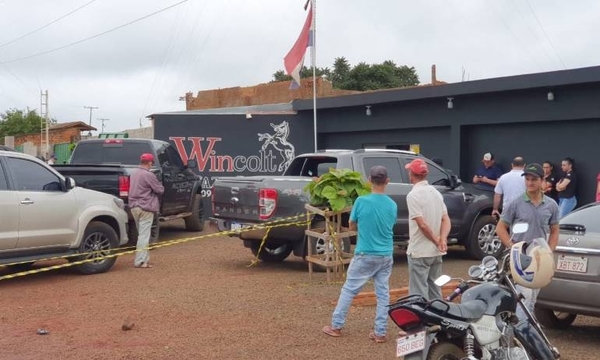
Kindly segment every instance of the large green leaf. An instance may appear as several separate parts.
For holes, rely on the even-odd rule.
[[[330,199],[330,201],[329,202],[333,211],[339,211],[345,208],[346,206],[346,198],[339,197],[335,199]]]
[[[338,191],[333,187],[328,185],[328,186],[325,187],[322,192],[322,196],[330,200],[337,199],[338,197]]]

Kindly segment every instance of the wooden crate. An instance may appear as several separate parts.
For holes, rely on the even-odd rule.
[[[313,224],[308,224],[305,232],[308,240],[307,247],[308,252],[306,258],[309,270],[309,278],[312,279],[313,268],[314,264],[325,268],[327,281],[329,283],[344,276],[346,266],[351,260],[354,254],[343,252],[342,239],[356,235],[356,231],[351,231],[347,228],[342,226],[342,216],[351,211],[351,207],[336,212],[316,207],[306,204],[304,208],[308,211],[308,216],[316,214],[321,215],[325,221],[325,227],[313,227]],[[325,252],[322,254],[312,254],[313,245],[319,241],[325,242]]]
[[[355,296],[352,302],[352,306],[372,306],[376,305],[376,297],[374,292],[361,292]],[[408,295],[408,287],[403,287],[396,289],[390,289],[390,304],[396,302],[400,298]],[[444,297],[449,295],[458,287],[458,282],[450,282],[442,287],[442,293]],[[459,295],[453,302],[457,302],[461,300]],[[337,299],[332,302],[333,305],[337,305]]]

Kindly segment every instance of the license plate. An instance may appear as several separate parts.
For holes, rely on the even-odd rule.
[[[401,357],[424,349],[425,345],[425,330],[417,333],[411,334],[397,339],[397,357]]]
[[[588,258],[583,256],[579,257],[575,256],[559,255],[557,263],[557,270],[569,272],[585,273],[587,272]]]
[[[238,230],[242,229],[243,225],[239,223],[233,222],[231,222],[231,229],[232,231],[237,230]]]

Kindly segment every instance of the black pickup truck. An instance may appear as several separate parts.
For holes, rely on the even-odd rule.
[[[449,240],[451,244],[464,245],[472,258],[481,259],[487,255],[499,256],[502,250],[501,243],[495,235],[496,220],[491,215],[493,203],[493,192],[480,190],[469,184],[461,183],[460,179],[432,161],[412,152],[396,150],[360,149],[356,150],[328,150],[296,156],[282,176],[219,177],[215,179],[212,195],[213,209],[213,221],[221,231],[239,229],[243,227],[272,221],[282,218],[305,214],[304,205],[309,202],[309,195],[303,189],[313,177],[323,175],[330,168],[348,168],[365,175],[373,165],[382,165],[387,168],[390,179],[386,192],[398,204],[398,214],[394,232],[395,245],[406,248],[409,235],[406,196],[411,189],[405,164],[420,156],[428,163],[430,171],[427,180],[442,193],[452,224]],[[283,261],[293,251],[295,255],[304,257],[306,253],[305,227],[287,226],[272,229],[265,245],[259,255],[262,260],[274,262]],[[242,231],[238,235],[245,244],[256,255],[265,230]],[[350,251],[351,239],[344,239],[344,251]],[[325,245],[316,243],[313,253],[319,253]],[[312,221],[323,221],[315,217]]]
[[[185,165],[174,147],[166,142],[149,139],[90,139],[79,142],[75,148],[67,165],[52,165],[55,169],[63,175],[74,179],[77,186],[111,194],[124,200],[126,209],[129,216],[130,242],[137,241],[136,229],[128,206],[129,184],[130,174],[138,168],[140,155],[144,153],[152,153],[156,161],[152,170],[164,186],[165,190],[162,199],[160,213],[153,223],[151,243],[157,241],[159,236],[159,221],[166,221],[178,218],[184,218],[187,231],[202,231],[204,226],[202,197],[200,183],[195,173],[190,168],[196,167],[196,160],[191,160]]]

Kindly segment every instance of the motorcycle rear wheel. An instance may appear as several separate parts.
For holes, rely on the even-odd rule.
[[[452,343],[446,342],[439,342],[439,343],[432,345],[427,357],[427,360],[460,360],[467,356],[464,351],[459,347]]]

